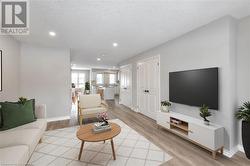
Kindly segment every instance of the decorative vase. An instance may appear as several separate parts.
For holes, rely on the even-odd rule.
[[[207,125],[211,124],[210,123],[209,121],[204,120],[204,124]]]
[[[168,107],[166,106],[162,106],[162,111],[165,112],[169,112]]]
[[[242,141],[245,153],[248,159],[250,159],[250,122],[244,121],[242,121]]]

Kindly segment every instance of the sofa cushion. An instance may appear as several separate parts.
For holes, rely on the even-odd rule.
[[[47,120],[45,119],[38,119],[35,121],[24,125],[18,126],[18,127],[3,131],[0,132],[1,133],[13,131],[17,130],[26,129],[39,129],[43,131],[45,131],[47,127]]]
[[[2,148],[0,148],[0,165],[26,165],[27,162],[29,158],[29,151],[28,146],[23,145],[19,145],[17,146],[13,146]]]
[[[0,140],[4,140],[5,141],[0,141],[0,148],[11,146],[22,145],[27,145],[29,148],[30,155],[33,152],[41,137],[44,131],[43,131],[39,129],[21,129],[19,130],[15,130],[9,131],[8,129],[8,132],[4,131],[5,132],[0,132]]]
[[[83,116],[86,115],[93,114],[102,113],[100,112],[105,112],[108,110],[104,107],[100,107],[102,106],[94,108],[81,109],[81,112]]]
[[[88,95],[80,95],[79,100],[79,107],[82,108],[90,108],[99,107],[101,104],[101,98],[100,94],[92,94]]]
[[[21,125],[26,124],[32,122],[36,120],[34,114],[34,100],[30,100],[23,104],[13,103],[7,102],[1,103],[1,110],[2,114],[3,124],[0,130],[5,130],[20,126]]]
[[[16,128],[14,128],[14,130],[25,129],[39,129],[45,131],[47,126],[47,120],[43,119],[37,119],[36,121],[23,125]]]

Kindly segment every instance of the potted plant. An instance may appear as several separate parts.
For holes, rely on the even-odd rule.
[[[27,98],[23,97],[19,97],[19,99],[18,103],[23,105],[28,101]]]
[[[242,121],[242,141],[245,153],[248,159],[250,159],[250,101],[243,103],[243,105],[242,106],[238,108],[238,112],[236,112],[236,115],[237,119],[241,119]]]
[[[169,112],[169,108],[171,105],[172,104],[168,101],[164,100],[165,101],[161,101],[161,107],[162,111],[167,112]]]
[[[90,84],[87,80],[87,82],[85,82],[85,92],[86,94],[90,94]]]
[[[204,103],[200,109],[200,116],[204,119],[204,123],[205,125],[209,125],[209,121],[210,122],[207,118],[207,117],[211,116],[211,112],[209,112],[208,105],[207,107]]]

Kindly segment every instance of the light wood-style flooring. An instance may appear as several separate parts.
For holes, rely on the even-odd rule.
[[[218,155],[217,160],[214,160],[209,152],[173,134],[162,128],[158,129],[158,127],[155,121],[139,113],[132,111],[126,107],[111,101],[112,102],[108,102],[110,106],[110,112],[112,117],[118,118],[135,130],[160,147],[173,157],[173,159],[162,165],[171,166],[250,166],[250,161],[245,157],[243,153],[239,152],[231,158],[226,158],[228,157]]]
[[[233,158],[228,158],[224,156],[219,155],[215,161],[209,152],[173,134],[162,128],[158,128],[158,127],[155,121],[139,113],[137,113],[124,106],[120,105],[113,101],[108,101],[109,106],[109,110],[108,112],[111,119],[117,118],[121,120],[129,126],[158,146],[164,150],[174,158],[162,165],[164,166],[223,166],[250,166],[250,161],[245,157],[244,153],[239,152],[232,157]],[[50,129],[59,128],[51,124]]]

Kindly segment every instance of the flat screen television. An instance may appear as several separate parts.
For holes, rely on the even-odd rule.
[[[210,109],[213,109],[218,110],[218,68],[208,68],[204,69],[201,69],[184,71],[172,72],[169,73],[169,99],[171,102],[189,105],[192,106],[197,106],[199,107],[203,105],[203,104],[207,105]]]

